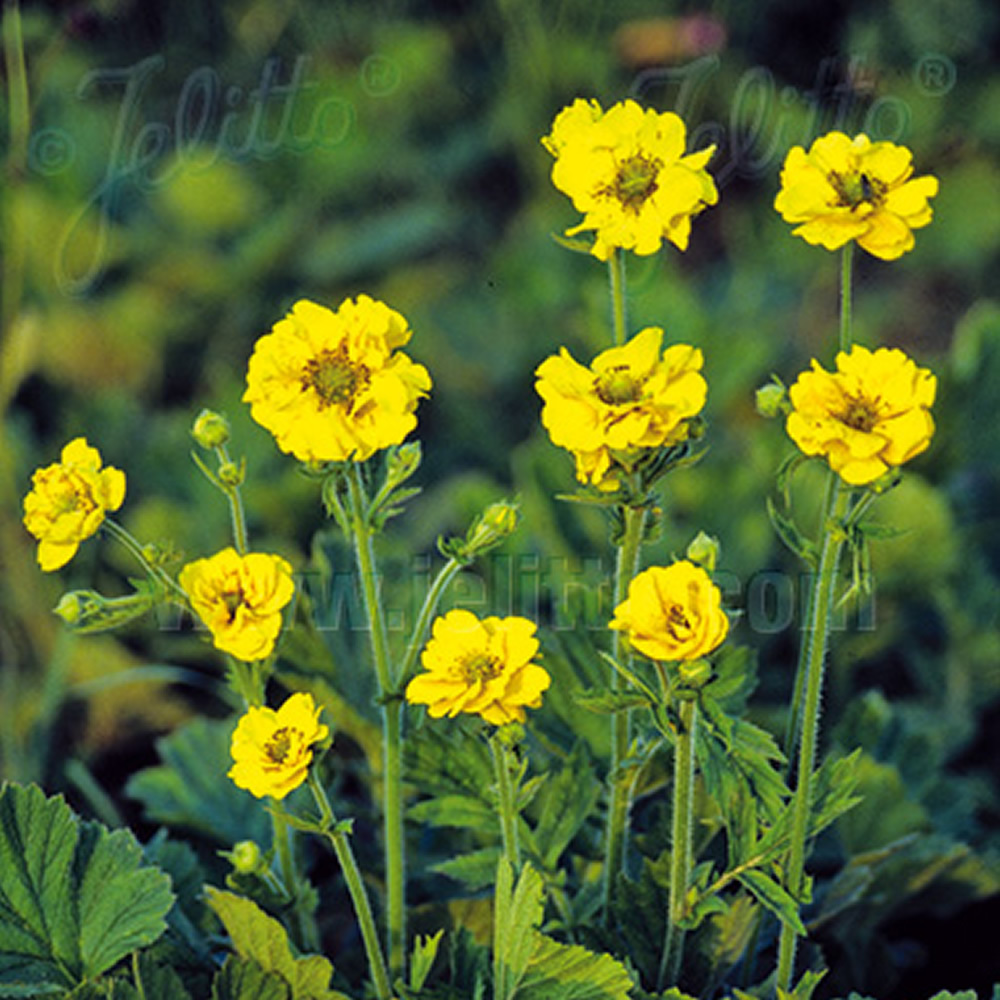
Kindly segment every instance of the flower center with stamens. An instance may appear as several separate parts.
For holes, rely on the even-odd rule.
[[[867,433],[873,430],[878,421],[878,415],[874,406],[870,400],[858,397],[849,397],[845,408],[840,414],[838,418],[841,422],[855,430]]]
[[[886,190],[886,185],[877,179],[870,177],[865,173],[843,175],[832,171],[829,174],[829,179],[837,194],[837,205],[844,207],[856,208],[862,205],[868,205],[875,208],[882,204]]]
[[[283,727],[276,730],[264,745],[264,752],[270,761],[276,764],[284,764],[292,748],[293,742],[293,730],[288,727]]]
[[[240,588],[236,586],[236,589],[226,590],[222,592],[220,596],[228,614],[228,620],[231,624],[235,619],[237,610],[243,602],[244,596]]]
[[[658,188],[657,177],[662,164],[660,160],[650,158],[642,154],[637,154],[621,163],[610,192],[624,207],[637,212],[645,202]]]
[[[501,673],[501,664],[498,659],[485,653],[475,653],[461,662],[460,669],[463,677],[467,683],[483,682],[491,680]]]
[[[312,389],[320,399],[321,406],[340,405],[350,405],[358,391],[368,382],[368,370],[365,366],[352,363],[347,355],[346,349],[341,348],[336,351],[324,351],[307,362],[303,378],[303,387]]]
[[[673,604],[670,608],[667,614],[666,628],[673,639],[680,641],[688,638],[692,628],[691,623],[683,607],[679,604]]]
[[[620,405],[638,401],[642,395],[642,381],[634,376],[626,364],[608,369],[595,380],[594,391],[603,402],[609,405]]]

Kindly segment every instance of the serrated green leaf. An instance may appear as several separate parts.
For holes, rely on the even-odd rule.
[[[410,989],[418,991],[422,988],[436,959],[439,948],[445,931],[440,930],[433,935],[423,936],[418,935],[414,941],[411,953],[410,968]]]
[[[745,951],[759,925],[760,909],[749,896],[741,893],[735,897],[724,910],[713,915],[710,921],[710,946],[713,967],[721,973],[737,962]]]
[[[150,1000],[191,1000],[191,996],[178,975],[171,967],[157,963],[146,951],[138,955],[138,978],[142,988],[142,996]]]
[[[212,986],[212,1000],[292,1000],[292,995],[289,985],[277,974],[268,972],[253,960],[229,956],[219,973],[215,977]]]
[[[481,799],[463,795],[452,794],[438,797],[414,804],[407,812],[408,817],[415,822],[428,823],[435,826],[472,829],[484,832],[497,832],[498,822],[495,809]]]
[[[632,979],[622,964],[607,954],[595,954],[580,946],[559,943],[544,935],[537,933],[534,949],[526,972],[516,994],[517,1000],[626,1000],[633,985]]]
[[[222,922],[231,939],[234,950],[241,958],[254,960],[265,972],[277,974],[289,986],[291,1000],[338,1000],[342,996],[328,988],[334,969],[326,957],[315,955],[297,958],[293,956],[287,933],[282,925],[263,911],[251,900],[210,886],[205,888],[208,904]]]
[[[541,921],[543,909],[543,885],[541,877],[530,865],[525,865],[515,887],[513,871],[506,858],[501,857],[497,869],[494,911],[494,1000],[510,1000],[515,994],[529,964],[535,945],[536,929]]]
[[[81,823],[61,797],[47,798],[39,788],[5,784],[0,790],[0,996],[37,996],[69,989],[86,979],[96,978],[132,950],[153,943],[165,930],[164,918],[173,901],[169,878],[157,869],[143,865],[141,849],[129,831],[111,832],[95,823]]]
[[[230,760],[229,743],[236,722],[199,719],[188,723],[157,742],[157,749],[164,764],[138,772],[127,784],[125,793],[143,803],[147,817],[157,822],[195,830],[226,846],[245,839],[254,840],[266,848],[271,840],[270,822],[258,802],[249,792],[237,788],[226,776]]]
[[[800,935],[805,936],[806,931],[799,915],[797,904],[789,894],[776,882],[759,870],[748,870],[737,875],[739,882],[766,908],[781,920],[783,924],[790,926]]]
[[[573,694],[574,701],[581,707],[591,712],[602,714],[616,714],[650,706],[650,699],[641,692],[632,690],[617,691],[607,690],[581,690]]]
[[[769,518],[776,533],[784,544],[810,567],[815,568],[818,564],[818,559],[816,547],[799,529],[792,518],[779,510],[777,504],[769,496],[766,500],[766,507]]]
[[[500,851],[499,847],[489,847],[462,854],[432,866],[431,870],[464,883],[469,890],[477,891],[493,884]]]
[[[555,868],[563,852],[592,813],[600,795],[600,785],[587,758],[584,744],[577,741],[562,768],[547,781],[539,795],[540,810],[535,830],[535,840],[543,865],[550,870]]]

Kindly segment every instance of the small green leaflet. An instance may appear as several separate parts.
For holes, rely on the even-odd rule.
[[[143,865],[141,849],[130,831],[110,831],[98,824],[79,820],[61,797],[47,798],[39,788],[5,784],[0,789],[0,997],[35,996],[61,992],[102,974],[131,951],[151,944],[165,931],[165,917],[173,902],[169,878],[157,869]]]
[[[494,1000],[626,1000],[634,984],[623,966],[608,955],[597,955],[579,946],[562,944],[540,933],[537,929],[543,914],[543,886],[541,876],[529,865],[525,866],[515,887],[511,868],[506,859],[501,859],[497,873],[494,931]]]
[[[298,958],[293,956],[286,931],[278,921],[270,917],[251,900],[213,887],[206,887],[206,897],[209,905],[222,922],[232,942],[233,948],[241,959],[254,961],[266,973],[278,976],[288,985],[290,1000],[344,1000],[343,995],[328,988],[334,969],[325,957],[317,955]],[[242,993],[223,995],[241,997]]]

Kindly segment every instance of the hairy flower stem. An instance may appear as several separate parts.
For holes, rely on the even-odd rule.
[[[625,344],[627,337],[627,316],[626,285],[625,254],[621,248],[615,248],[608,260],[610,286],[612,306],[612,322],[614,342],[615,346],[621,346]]]
[[[320,812],[320,823],[341,867],[354,908],[366,953],[376,997],[380,1000],[391,1000],[392,994],[389,977],[380,944],[368,896],[355,858],[346,833],[338,824],[325,790],[311,768],[308,777],[308,783]]]
[[[854,241],[852,240],[844,245],[842,252],[841,289],[841,306],[839,345],[840,351],[849,352],[853,346],[852,323],[852,276]]]
[[[804,678],[804,700],[802,706],[793,706],[801,720],[801,734],[793,808],[793,822],[785,888],[794,899],[801,899],[804,885],[804,868],[810,813],[813,775],[818,739],[823,675],[837,567],[845,538],[842,525],[850,500],[850,491],[838,486],[828,510],[819,565],[813,584],[798,673]],[[797,943],[797,932],[787,924],[782,924],[776,985],[778,990],[789,990],[792,977]]]
[[[409,641],[400,672],[399,681],[401,686],[407,684],[416,662],[418,653],[425,640],[430,622],[436,612],[442,596],[456,575],[463,569],[464,563],[451,557],[440,570],[428,590]]]
[[[301,890],[300,881],[294,859],[292,834],[284,814],[277,810],[271,812],[274,843],[277,855],[282,887],[285,893],[292,903],[292,912],[299,945],[306,951],[317,952],[321,949],[318,930],[312,914],[305,906],[306,899]]]
[[[123,527],[111,519],[106,517],[100,526],[119,542],[136,560],[150,579],[155,581],[164,587],[166,594],[171,598],[186,607],[188,603],[187,596],[175,581],[161,568],[156,566],[147,559],[143,547],[134,536]]]
[[[520,871],[521,861],[517,824],[518,818],[516,802],[516,783],[512,781],[512,773],[516,767],[506,734],[498,729],[489,741],[497,786],[499,815],[504,856],[513,870],[515,881]]]
[[[605,855],[603,873],[603,904],[606,923],[610,921],[611,901],[618,874],[624,870],[628,817],[630,806],[632,783],[624,765],[631,739],[631,717],[629,712],[616,713],[611,715],[611,758],[608,778],[609,784],[609,801],[605,840]],[[646,508],[625,507],[624,512],[624,525],[622,539],[618,548],[613,603],[615,608],[626,599],[629,584],[637,572]],[[616,630],[611,635],[611,655],[615,660],[627,666],[630,656],[623,632]],[[616,670],[611,677],[612,691],[622,691],[625,682]]]
[[[219,484],[229,501],[234,542],[234,546],[239,555],[243,556],[247,554],[249,546],[245,514],[239,485],[225,482],[217,476],[215,480]],[[225,445],[220,445],[215,450],[221,467],[229,467],[233,465]]]
[[[353,462],[348,482],[350,495],[352,532],[364,603],[370,628],[372,649],[383,719],[383,809],[386,885],[386,900],[389,965],[394,977],[405,974],[405,843],[403,822],[402,753],[403,704],[398,695],[396,681],[389,655],[385,619],[379,595],[371,528],[367,518],[367,506],[359,465]]]
[[[697,700],[680,701],[674,757],[672,836],[668,914],[665,938],[658,979],[658,991],[676,983],[682,960],[684,943],[684,931],[679,925],[684,915],[687,891],[691,869],[693,806],[698,709]]]

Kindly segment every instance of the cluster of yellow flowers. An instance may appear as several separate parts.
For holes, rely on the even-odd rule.
[[[306,463],[359,462],[403,440],[416,427],[416,407],[432,386],[428,371],[401,351],[412,335],[406,319],[387,305],[363,295],[344,301],[336,311],[304,299],[257,341],[248,368],[244,400],[281,449]],[[584,218],[566,234],[593,233],[592,254],[603,261],[622,251],[651,255],[667,240],[683,251],[688,245],[692,219],[719,199],[707,167],[715,147],[687,154],[685,124],[674,114],[643,109],[630,99],[603,111],[596,101],[577,100],[558,115],[542,144],[553,155],[552,180]],[[554,443],[573,454],[578,481],[611,493],[643,458],[685,441],[708,395],[701,351],[686,344],[664,345],[664,330],[651,326],[583,366],[564,348],[537,367],[537,390],[543,401],[541,420]],[[850,485],[868,484],[927,449],[933,430],[934,376],[897,350],[855,348],[838,354],[833,374],[815,362],[791,387],[787,432],[806,455],[820,455]],[[901,146],[833,132],[787,154],[775,207],[805,241],[833,250],[853,241],[877,257],[892,260],[914,247],[913,231],[928,224],[938,181],[931,176],[912,178],[911,153]],[[525,720],[525,709],[538,707],[552,679],[537,660],[536,624],[519,617],[480,619],[468,611],[454,610],[436,620],[421,658],[425,672],[409,680],[405,697],[435,718],[469,712],[496,726]],[[277,555],[228,549],[184,565],[177,584],[219,649],[243,662],[271,657],[295,590],[290,563]],[[683,560],[636,575],[610,623],[638,653],[657,661],[692,664],[718,648],[729,631],[719,591],[703,568]],[[38,562],[47,571],[61,568],[124,500],[126,478],[81,437],[65,446],[60,462],[37,471],[24,504],[24,523],[39,542]],[[314,746],[329,735],[310,696],[297,693],[278,710],[251,706],[232,736],[232,780],[255,795],[281,798],[304,781]]]

